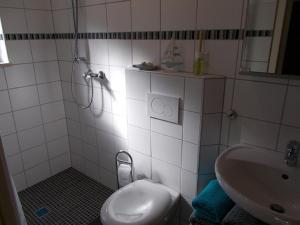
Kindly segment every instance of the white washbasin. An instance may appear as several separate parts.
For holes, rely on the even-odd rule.
[[[219,156],[216,162],[215,167],[216,175],[218,180],[226,193],[239,205],[255,217],[271,225],[300,225],[300,168],[293,167],[289,167],[285,164],[283,154],[271,151],[251,147],[244,145],[237,145],[228,149]]]

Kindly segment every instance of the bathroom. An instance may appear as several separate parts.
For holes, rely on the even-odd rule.
[[[240,144],[282,155],[283,163],[288,143],[293,140],[300,142],[300,93],[299,70],[291,75],[277,75],[277,68],[272,68],[268,60],[276,58],[270,51],[274,45],[279,24],[274,22],[281,9],[277,0],[101,0],[0,0],[0,14],[3,30],[1,37],[1,56],[6,50],[8,57],[0,64],[0,132],[5,158],[0,157],[1,164],[7,164],[8,170],[20,199],[28,224],[100,224],[100,209],[108,197],[118,190],[116,155],[121,149],[131,154],[134,169],[133,180],[150,179],[180,194],[172,220],[171,225],[188,225],[193,211],[192,201],[211,181],[216,179],[215,166],[216,159],[228,148]],[[156,94],[169,104],[175,104],[176,118],[172,121],[151,114],[148,100]],[[179,66],[173,71],[166,62],[166,54],[169,47],[178,49]],[[143,62],[150,62],[162,69],[151,71],[138,70],[132,67]],[[203,58],[202,69],[195,74],[196,63],[199,56]],[[6,223],[0,209],[0,225],[21,223]],[[75,199],[66,199],[62,193],[66,193]],[[246,34],[245,30],[263,31]],[[249,7],[259,1],[263,5]],[[299,213],[299,201],[295,205]],[[287,74],[284,68],[280,74]]]

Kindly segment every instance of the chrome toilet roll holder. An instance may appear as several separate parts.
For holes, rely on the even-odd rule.
[[[134,175],[133,170],[133,161],[132,156],[126,151],[122,150],[118,152],[115,157],[116,166],[117,182],[118,190],[120,187],[119,180],[118,169],[121,164],[125,164],[130,166],[131,170],[130,174],[132,183],[134,181],[133,179]],[[121,159],[120,157],[125,155],[129,160]]]

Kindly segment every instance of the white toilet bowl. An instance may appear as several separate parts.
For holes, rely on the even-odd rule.
[[[118,190],[108,198],[102,207],[101,212],[101,220],[104,225],[162,225],[166,223],[176,207],[179,197],[179,193],[161,184],[154,183],[150,180],[138,180]]]

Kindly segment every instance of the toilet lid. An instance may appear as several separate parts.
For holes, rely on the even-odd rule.
[[[135,225],[150,225],[159,223],[164,217],[168,211],[170,206],[171,206],[172,200],[170,193],[166,190],[159,184],[151,183],[153,182],[145,180],[141,180],[130,184],[119,190],[112,195],[105,204],[103,208],[104,212],[101,211],[101,217],[104,224],[122,225],[126,224]]]

